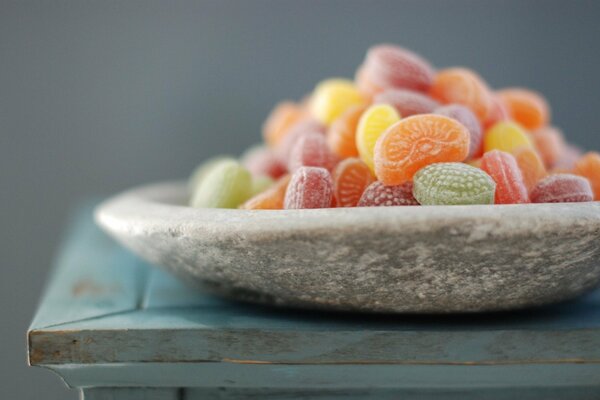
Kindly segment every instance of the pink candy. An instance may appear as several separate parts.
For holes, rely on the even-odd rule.
[[[469,154],[468,159],[479,156],[482,151],[482,128],[480,122],[472,111],[468,108],[462,105],[456,104],[451,104],[446,106],[440,107],[435,110],[435,114],[446,116],[456,120],[466,127],[470,135]]]
[[[287,163],[291,152],[297,140],[301,137],[307,134],[314,133],[322,134],[324,137],[326,132],[326,127],[317,121],[312,119],[303,119],[292,126],[277,146],[276,150],[276,154],[282,162]]]
[[[491,176],[496,183],[495,200],[495,204],[511,204],[528,203],[529,199],[526,186],[524,182],[522,174],[513,155],[499,150],[492,150],[484,154],[481,161],[481,169]]]
[[[375,181],[366,188],[361,197],[358,204],[359,207],[388,206],[410,206],[419,205],[412,193],[413,183],[410,181],[400,185],[392,186],[386,186],[379,181]]]
[[[440,104],[428,96],[421,93],[405,89],[390,89],[378,94],[374,98],[374,103],[382,103],[389,104],[396,108],[402,118],[418,114],[432,113]]]
[[[291,209],[327,208],[331,206],[333,197],[333,184],[331,174],[326,169],[317,167],[300,167],[295,171],[287,188],[284,201],[284,209]]]
[[[327,144],[325,136],[319,133],[308,133],[301,136],[295,143],[288,160],[288,168],[290,172],[294,172],[299,168],[304,166],[321,167],[330,171],[334,169],[339,160],[335,154],[330,149]]]
[[[255,176],[268,176],[274,179],[279,178],[287,172],[287,168],[270,148],[259,148],[249,152],[243,157],[242,162],[247,169]]]
[[[588,180],[579,176],[568,174],[555,174],[547,177],[539,182],[533,189],[530,196],[533,203],[547,203],[570,202],[586,202],[593,201],[594,197],[591,186]]]

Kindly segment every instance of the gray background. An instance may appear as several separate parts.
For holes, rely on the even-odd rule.
[[[588,148],[600,148],[599,110],[600,2],[568,1],[287,1],[0,1],[0,177],[1,181],[0,358],[0,398],[75,398],[75,392],[67,392],[57,377],[44,370],[25,367],[25,331],[33,313],[70,207],[85,195],[111,193],[139,183],[185,176],[203,158],[218,153],[237,153],[259,139],[259,126],[272,104],[281,98],[299,98],[320,79],[331,76],[351,76],[368,46],[382,41],[395,42],[420,52],[438,66],[465,65],[475,68],[494,86],[525,85],[545,92],[553,107],[555,121],[575,143]]]

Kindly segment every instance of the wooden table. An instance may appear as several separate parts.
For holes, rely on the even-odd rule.
[[[546,308],[509,313],[470,315],[429,316],[338,314],[268,308],[225,301],[187,288],[170,276],[146,264],[119,246],[95,227],[91,215],[91,206],[87,206],[75,216],[42,302],[28,333],[30,364],[55,371],[71,387],[81,389],[85,399],[354,399],[365,398],[388,399],[600,399],[600,289],[576,301]]]

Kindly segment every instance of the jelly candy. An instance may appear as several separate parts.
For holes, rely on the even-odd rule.
[[[313,117],[323,124],[328,126],[351,106],[363,104],[365,100],[357,88],[351,81],[343,79],[329,79],[318,84],[313,93],[310,103],[310,110]]]
[[[287,168],[272,149],[262,146],[256,146],[248,150],[242,155],[241,160],[242,164],[255,176],[267,176],[276,179],[283,175],[287,172]]]
[[[188,180],[188,189],[190,193],[193,193],[200,183],[211,169],[225,161],[236,161],[234,157],[228,156],[217,156],[209,159],[203,162],[196,167],[190,176]]]
[[[328,208],[332,204],[333,190],[333,185],[331,175],[326,169],[317,167],[300,167],[294,172],[287,188],[284,203],[284,209]]]
[[[427,91],[431,85],[434,74],[434,70],[428,62],[418,55],[406,49],[394,45],[386,44],[381,44],[373,47],[369,49],[363,66],[362,75],[363,80],[370,81],[374,87],[378,87],[383,89],[396,88],[404,88],[419,91]]]
[[[267,176],[261,175],[253,176],[251,184],[251,195],[253,196],[262,192],[263,192],[272,186],[275,182],[273,178]]]
[[[250,172],[245,169],[241,164],[232,160],[224,161],[213,167],[202,180],[194,192],[191,201],[191,206],[199,208],[236,208],[245,201],[252,195],[252,178]]]
[[[491,112],[493,105],[492,95],[487,85],[479,75],[469,69],[463,68],[452,68],[439,71],[435,78],[429,94],[435,99],[444,104],[452,103],[456,103],[464,105],[473,111],[480,121],[485,121]]]
[[[356,132],[359,120],[361,116],[366,109],[366,106],[358,105],[360,106],[352,106],[347,110],[336,120],[331,125],[327,133],[327,141],[331,150],[338,156],[341,158],[354,157],[358,156],[358,151],[356,145]]]
[[[482,155],[481,169],[491,176],[496,183],[495,204],[505,204],[528,203],[528,195],[522,174],[513,155],[497,150],[493,150]]]
[[[422,114],[403,119],[390,127],[377,141],[374,154],[375,173],[378,179],[387,185],[397,185],[410,180],[417,171],[426,165],[441,162],[463,161],[467,157],[469,148],[469,133],[466,127],[457,121],[448,117],[432,114]]]
[[[326,129],[324,125],[311,118],[307,118],[297,122],[297,123],[292,126],[287,134],[278,144],[275,149],[275,152],[278,158],[285,164],[288,162],[291,152],[294,147],[297,140],[304,135],[312,133],[317,133],[325,135]]]
[[[383,104],[373,105],[366,110],[360,118],[356,133],[356,144],[361,160],[374,171],[374,161],[373,163],[374,148],[377,140],[384,132],[388,128],[401,119],[393,106]]]
[[[594,195],[594,200],[600,200],[600,154],[596,152],[588,152],[576,162],[574,173],[575,173],[588,179],[591,185]]]
[[[531,203],[547,203],[570,202],[584,202],[593,201],[594,197],[589,181],[582,177],[569,174],[557,174],[549,176],[538,183],[531,192]]]
[[[523,177],[523,180],[527,189],[531,190],[534,185],[547,175],[546,169],[542,160],[537,151],[531,147],[527,146],[523,146],[516,149],[512,153],[516,160]]]
[[[488,129],[492,126],[499,122],[504,121],[510,120],[510,116],[508,110],[504,104],[497,95],[491,93],[491,107],[490,112],[487,117],[483,122],[483,126],[484,130]]]
[[[339,160],[330,150],[323,135],[318,133],[307,133],[297,140],[291,153],[288,162],[288,168],[290,172],[294,172],[300,167],[304,166],[323,167],[331,172]]]
[[[355,76],[355,82],[356,86],[366,99],[371,100],[373,96],[380,92],[384,89],[372,82],[368,76],[368,72],[364,65],[356,71]]]
[[[435,114],[446,116],[456,120],[466,127],[469,132],[469,151],[468,158],[480,157],[482,151],[482,130],[480,122],[469,108],[458,104],[452,104],[440,107],[435,110]]]
[[[530,133],[530,137],[536,149],[537,149],[545,164],[549,168],[554,167],[558,162],[565,150],[565,144],[562,132],[557,128],[549,126],[541,128]]]
[[[411,180],[400,185],[388,186],[379,181],[375,181],[366,188],[359,200],[358,205],[360,207],[389,206],[414,206],[419,205],[413,195],[413,184]]]
[[[302,107],[295,103],[290,101],[286,101],[277,105],[271,112],[265,121],[262,128],[264,140],[271,147],[276,146],[288,132],[289,128],[304,117],[305,113]]]
[[[547,125],[550,117],[549,107],[545,99],[540,94],[530,90],[519,88],[508,88],[497,92],[498,96],[505,105],[513,120],[517,122],[528,130],[535,130]]]
[[[252,210],[255,209],[269,209],[274,210],[279,209],[283,209],[286,191],[292,175],[285,175],[263,192],[256,194],[240,206],[240,208]]]
[[[366,187],[374,181],[374,177],[371,171],[366,164],[357,158],[348,158],[338,164],[333,174],[334,196],[336,200],[336,206],[341,207],[355,207],[359,201]]]
[[[447,163],[437,163],[429,165],[419,170],[414,177],[413,195],[421,205],[458,205],[481,204],[493,204],[496,184],[490,176],[480,169],[462,163],[451,162]]]
[[[516,123],[508,121],[502,121],[504,122],[499,122],[486,131],[484,138],[484,153],[493,150],[498,150],[510,153],[515,149],[522,146],[532,146],[531,141],[524,130]]]
[[[418,114],[432,113],[440,104],[426,95],[415,91],[404,89],[390,89],[376,95],[372,101],[376,104],[390,104],[395,108],[402,117],[406,117]]]

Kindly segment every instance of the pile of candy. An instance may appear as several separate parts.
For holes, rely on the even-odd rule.
[[[550,107],[539,93],[519,87],[493,91],[477,73],[466,68],[434,69],[427,61],[410,51],[397,46],[384,44],[370,49],[354,80],[328,79],[318,84],[312,93],[300,102],[287,101],[277,105],[268,117],[263,127],[264,144],[250,150],[239,160],[229,157],[213,159],[197,168],[190,181],[192,207],[259,209],[288,209],[373,206],[497,204],[564,202],[580,202],[600,200],[600,153],[594,152],[584,154],[566,142],[560,130],[550,125]]]

